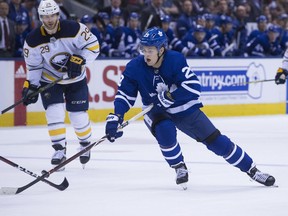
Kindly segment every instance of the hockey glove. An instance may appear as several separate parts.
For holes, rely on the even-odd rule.
[[[80,75],[81,75],[82,70],[82,66],[85,65],[86,61],[82,56],[78,55],[75,55],[75,54],[71,56],[70,57],[68,64],[68,71],[67,73],[69,78],[71,78],[71,79],[76,77]]]
[[[29,83],[31,82],[28,80],[27,79],[24,83],[22,91],[23,104],[26,106],[33,103],[36,103],[38,99],[39,94],[38,93],[32,97],[31,96],[30,98],[31,94],[35,94],[39,89],[40,88],[35,85]]]
[[[172,97],[171,93],[168,91],[163,91],[157,94],[159,95],[155,96],[154,95],[154,99],[153,101],[154,107],[158,107],[163,109],[167,109],[168,108],[172,105],[174,104],[174,99]]]
[[[275,78],[275,82],[277,85],[280,84],[285,84],[287,76],[288,76],[288,71],[285,69],[279,67],[276,74]]]
[[[107,116],[106,121],[106,127],[105,132],[107,136],[107,138],[110,142],[114,142],[115,140],[123,135],[123,131],[117,131],[118,126],[123,122],[123,117],[119,116],[121,115],[118,115],[111,113]]]

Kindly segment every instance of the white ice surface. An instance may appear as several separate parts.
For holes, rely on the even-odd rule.
[[[16,195],[0,195],[0,216],[147,216],[275,216],[283,216],[288,215],[288,115],[276,115],[270,116],[219,118],[212,118],[213,123],[234,142],[240,146],[254,159],[259,169],[275,176],[278,187],[266,187],[250,181],[248,176],[225,162],[223,158],[217,156],[210,152],[202,145],[179,132],[178,136],[189,172],[188,189],[185,191],[175,184],[175,171],[168,167],[161,154],[157,143],[147,130],[142,121],[138,121],[124,128],[124,136],[112,144],[106,141],[92,149],[92,158],[83,171],[78,158],[68,164],[65,171],[54,173],[47,179],[58,184],[66,177],[71,185],[64,191],[59,191],[44,183],[39,182],[21,193]],[[0,128],[0,155],[39,175],[43,169],[51,170],[50,159],[53,152],[49,140],[47,128],[43,127],[24,127]],[[20,187],[34,180],[34,177],[28,175],[1,161],[0,162],[0,187]],[[68,149],[67,156],[70,157],[77,152],[78,144],[72,128],[68,124],[67,129]],[[93,124],[93,142],[104,136],[104,123]]]

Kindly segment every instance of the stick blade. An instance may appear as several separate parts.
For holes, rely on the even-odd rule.
[[[65,178],[67,177],[65,177],[62,183],[59,185],[58,189],[61,191],[66,190],[64,189],[68,188],[69,184],[68,180]]]
[[[18,188],[10,187],[2,187],[0,190],[0,195],[13,195],[17,194],[17,192]]]

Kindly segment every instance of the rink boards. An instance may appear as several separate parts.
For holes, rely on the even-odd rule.
[[[277,68],[281,65],[281,58],[268,59],[264,58],[250,59],[246,58],[244,59],[188,59],[188,64],[198,77],[202,86],[202,94],[201,99],[204,105],[203,109],[210,117],[227,116],[240,116],[245,115],[282,114],[287,113],[287,84],[277,86],[274,81],[258,82],[260,81],[274,79]],[[87,66],[87,74],[90,98],[89,96],[90,107],[89,114],[92,121],[97,122],[105,121],[107,114],[112,111],[114,96],[117,90],[117,86],[120,76],[129,60],[109,59],[99,59]],[[2,69],[2,77],[0,81],[0,109],[3,110],[21,99],[21,92],[23,83],[26,78],[26,68],[23,60],[0,60],[0,66]],[[19,105],[0,116],[0,126],[29,125],[40,125],[45,124],[45,115],[40,99],[37,103],[27,107]],[[135,108],[131,109],[126,117],[130,117],[141,110],[140,98],[138,98]]]

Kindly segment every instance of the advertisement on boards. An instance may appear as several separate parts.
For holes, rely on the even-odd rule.
[[[202,87],[202,92],[201,99],[204,105],[205,112],[209,115],[213,116],[277,114],[286,113],[287,99],[287,85],[276,85],[273,80],[277,69],[281,63],[281,59],[250,59],[188,59],[187,61],[189,66],[198,77]],[[113,101],[118,87],[118,83],[128,61],[128,59],[98,59],[87,66],[87,76],[89,91],[89,112],[92,112],[92,116],[98,115],[96,121],[101,121],[105,120],[104,114],[113,108]],[[26,70],[24,60],[15,61],[0,61],[1,68],[6,69],[1,80],[0,89],[2,93],[0,96],[0,107],[3,109],[21,99],[21,92],[23,83],[26,78]],[[21,104],[3,115],[1,119],[0,126],[7,125],[39,124],[34,119],[43,119],[44,110],[42,106],[41,98],[39,97],[38,103],[25,107]],[[137,98],[134,108],[141,109],[141,98]]]

